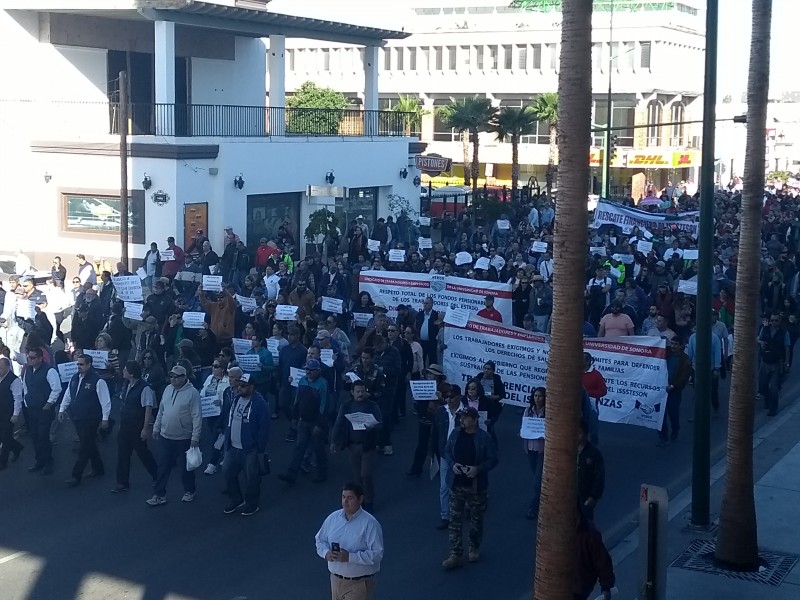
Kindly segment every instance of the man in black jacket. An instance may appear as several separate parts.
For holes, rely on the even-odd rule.
[[[592,522],[595,508],[597,503],[603,494],[605,482],[604,463],[603,457],[598,448],[591,444],[588,439],[588,423],[581,418],[578,440],[577,481],[578,499],[587,520]]]
[[[374,347],[375,354],[374,359],[376,365],[381,368],[385,378],[385,390],[379,403],[384,418],[382,434],[379,445],[383,447],[383,455],[393,455],[391,435],[393,422],[393,407],[398,393],[397,389],[399,385],[405,393],[405,381],[400,382],[401,370],[401,359],[399,351],[388,344],[387,340],[382,335],[375,336]]]
[[[397,390],[392,407],[392,411],[391,416],[396,424],[398,417],[405,417],[406,413],[406,393],[407,387],[406,382],[413,367],[413,353],[410,345],[400,334],[400,326],[396,324],[389,324],[387,328],[388,344],[397,350],[400,355],[401,362]]]
[[[416,320],[416,329],[418,338],[423,351],[423,360],[426,365],[437,362],[437,337],[439,329],[437,322],[439,318],[439,312],[433,309],[433,298],[429,296],[424,301],[423,306],[423,310],[417,313]]]

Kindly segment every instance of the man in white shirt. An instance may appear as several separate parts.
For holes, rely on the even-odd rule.
[[[6,357],[0,357],[0,443],[3,447],[0,451],[0,470],[4,470],[7,466],[9,455],[13,455],[11,460],[15,463],[24,447],[14,438],[14,424],[22,406],[22,385],[20,379],[12,372],[10,360]]]
[[[550,252],[548,251],[543,254],[543,255],[539,262],[538,269],[539,273],[542,277],[544,282],[547,283],[552,279],[553,273],[554,261]]]
[[[84,254],[79,254],[75,256],[77,258],[79,267],[78,272],[78,276],[81,280],[81,284],[84,285],[88,282],[93,286],[97,284],[97,276],[93,265],[87,261]]]
[[[265,295],[268,300],[276,300],[280,286],[281,277],[275,273],[271,265],[266,266],[264,281],[265,287]]]
[[[347,483],[342,489],[342,509],[331,513],[325,520],[315,537],[317,555],[327,561],[331,584],[332,600],[372,600],[375,588],[375,576],[379,571],[384,549],[382,528],[377,520],[362,508],[364,497],[363,489],[358,483]]]
[[[683,257],[683,250],[679,246],[679,241],[674,240],[671,247],[666,249],[663,255],[663,261],[667,262],[672,259],[674,254],[678,254],[679,257]]]

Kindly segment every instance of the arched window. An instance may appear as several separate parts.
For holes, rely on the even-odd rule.
[[[670,111],[670,122],[675,123],[671,127],[670,146],[675,146],[680,147],[685,145],[685,126],[681,123],[684,121],[685,111],[685,105],[681,102],[677,102],[672,105]]]
[[[660,124],[662,123],[663,113],[663,106],[661,102],[657,100],[651,100],[647,107],[647,146],[659,146],[661,143],[661,129]]]

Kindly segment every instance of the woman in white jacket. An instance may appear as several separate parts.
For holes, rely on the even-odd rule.
[[[201,404],[203,408],[203,417],[204,426],[209,432],[212,439],[216,440],[224,392],[230,385],[226,368],[216,358],[212,365],[212,374],[207,377],[201,389]],[[212,458],[204,472],[207,475],[212,475],[217,472],[218,468],[217,464],[220,457],[220,452],[216,451],[212,453]]]

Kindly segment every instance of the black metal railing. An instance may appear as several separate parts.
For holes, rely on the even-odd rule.
[[[292,108],[225,105],[202,105],[134,103],[128,105],[128,130],[131,135],[158,135],[188,137],[206,136],[223,137],[316,136],[336,137],[343,136],[408,136],[412,134],[413,114],[394,111],[347,109]],[[109,103],[109,132],[115,135],[119,130],[119,103]]]

